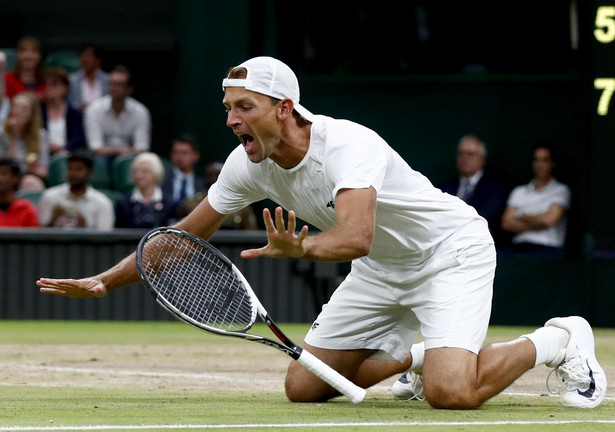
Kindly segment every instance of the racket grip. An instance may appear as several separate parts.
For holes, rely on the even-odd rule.
[[[366,390],[356,385],[346,378],[309,352],[307,350],[303,349],[297,361],[303,366],[315,375],[330,385],[349,398],[355,404],[360,402],[365,398]]]

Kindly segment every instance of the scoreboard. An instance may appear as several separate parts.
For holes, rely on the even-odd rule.
[[[589,154],[590,203],[588,207],[590,224],[599,248],[615,249],[615,178],[613,166],[615,159],[615,21],[615,0],[607,1],[595,0],[589,12],[591,20],[590,47],[590,78],[593,82],[590,111],[590,135],[588,144]]]
[[[598,92],[598,100],[595,107],[595,111],[598,116],[606,117],[613,108],[611,108],[611,102],[615,88],[615,46],[615,2],[596,2],[597,5],[594,11],[593,50],[594,87]]]

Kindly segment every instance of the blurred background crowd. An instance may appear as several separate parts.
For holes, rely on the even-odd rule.
[[[613,189],[601,163],[613,148],[596,129],[594,93],[587,85],[597,64],[592,58],[593,5],[573,1],[519,2],[503,13],[495,6],[479,2],[324,2],[317,0],[305,7],[274,0],[237,1],[230,5],[197,0],[112,1],[97,5],[66,1],[49,4],[28,0],[17,2],[1,1],[0,15],[7,26],[0,37],[1,96],[0,123],[0,171],[16,175],[0,175],[2,225],[105,229],[154,227],[169,224],[186,215],[207,194],[235,140],[225,127],[220,80],[227,68],[253,55],[273,55],[296,69],[302,88],[302,103],[316,113],[348,118],[374,128],[414,167],[427,175],[436,186],[471,203],[488,221],[501,250],[577,253],[590,246],[610,247],[615,237],[609,218],[615,210],[602,193]],[[229,216],[227,229],[261,229],[260,210],[271,203],[257,203],[240,214]],[[18,200],[18,211],[9,205]]]

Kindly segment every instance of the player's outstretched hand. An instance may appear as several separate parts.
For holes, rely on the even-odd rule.
[[[107,290],[103,283],[99,280],[90,278],[78,279],[55,279],[41,278],[36,283],[42,293],[58,295],[63,295],[69,297],[83,298],[96,297],[103,297],[107,294]]]
[[[296,217],[294,211],[289,211],[288,216],[288,225],[287,227],[283,217],[283,211],[281,207],[277,207],[275,211],[275,223],[268,209],[263,209],[263,217],[266,228],[268,240],[268,244],[262,248],[245,250],[241,252],[241,258],[254,258],[263,256],[276,258],[291,257],[298,258],[302,257],[305,253],[303,242],[307,235],[308,231],[308,226],[303,226],[299,233],[295,233],[296,225]]]

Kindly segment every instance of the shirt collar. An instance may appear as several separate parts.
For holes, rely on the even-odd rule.
[[[471,186],[477,186],[475,185],[479,182],[483,175],[483,170],[480,170],[472,176],[468,178],[466,177],[460,177],[460,183],[464,183],[464,180],[469,182]]]
[[[135,187],[131,195],[131,201],[143,202],[143,196],[141,192]],[[163,197],[162,191],[160,187],[156,187],[153,194],[152,199],[153,202],[158,202],[162,201],[162,195]]]
[[[179,178],[184,178],[188,179],[192,178],[193,174],[194,173],[189,173],[187,174],[180,170],[179,168],[175,167],[173,169],[174,177]]]
[[[535,184],[536,186],[536,180],[537,179],[533,178],[528,185],[528,187],[532,190],[544,190],[550,187],[553,183],[555,179],[553,178],[555,177],[551,177],[549,181],[541,188],[540,189],[536,189]]]
[[[92,188],[92,187],[89,183],[86,187],[86,191],[84,195],[78,198],[73,195],[70,188],[70,184],[66,182],[66,198],[73,201],[79,201],[84,200],[82,201],[87,201],[90,194],[90,192]]]

